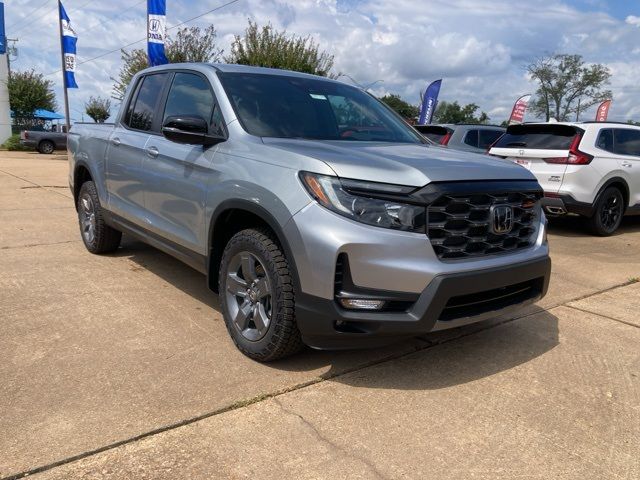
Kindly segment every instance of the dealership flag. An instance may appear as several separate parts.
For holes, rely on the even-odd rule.
[[[61,29],[62,40],[63,64],[65,87],[68,88],[78,88],[75,78],[76,60],[76,49],[77,35],[71,26],[69,18],[61,2],[59,2],[59,10]]]
[[[419,125],[430,124],[437,105],[437,101],[442,81],[441,79],[431,83],[426,90],[422,101],[422,105],[418,122]]]
[[[602,102],[598,108],[597,111],[596,118],[596,122],[606,122],[607,120],[608,114],[612,100],[607,100],[603,102]]]
[[[148,40],[148,59],[151,66],[166,64],[168,63],[165,53],[166,19],[166,0],[147,0]]]
[[[509,125],[514,124],[519,124],[523,123],[525,114],[531,95],[527,94],[519,98],[515,103],[513,107],[511,115],[509,119]]]

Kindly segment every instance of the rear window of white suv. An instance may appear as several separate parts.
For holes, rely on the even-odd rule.
[[[555,150],[569,150],[575,137],[579,133],[577,128],[569,125],[547,125],[526,124],[524,125],[516,125],[508,127],[507,131],[498,141],[493,148],[521,148]]]

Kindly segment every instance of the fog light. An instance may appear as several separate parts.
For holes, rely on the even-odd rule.
[[[339,300],[343,307],[347,309],[374,310],[379,310],[383,308],[385,304],[385,301],[381,300],[359,299],[355,298],[343,298]]]

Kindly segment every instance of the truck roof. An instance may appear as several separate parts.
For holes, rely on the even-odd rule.
[[[318,78],[318,76],[310,74],[281,69],[269,68],[235,64],[215,63],[192,62],[190,63],[172,63],[148,68],[143,71],[159,71],[193,67],[197,66],[201,67],[206,66],[211,67],[220,72],[239,73],[268,74],[273,75],[288,76],[306,78]],[[334,81],[342,83],[327,77],[319,77],[328,81]]]

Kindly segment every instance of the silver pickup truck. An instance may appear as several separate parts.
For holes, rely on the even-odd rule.
[[[550,272],[545,218],[540,206],[541,188],[529,171],[509,162],[433,146],[382,103],[362,90],[333,80],[293,72],[234,65],[175,64],[143,70],[132,81],[115,124],[79,124],[69,134],[70,184],[76,203],[82,239],[90,253],[106,253],[118,249],[123,231],[171,254],[206,275],[209,288],[219,294],[221,309],[229,334],[239,349],[251,358],[266,362],[297,352],[304,344],[318,348],[349,348],[380,345],[390,341],[475,322],[509,312],[540,299],[546,293]]]

